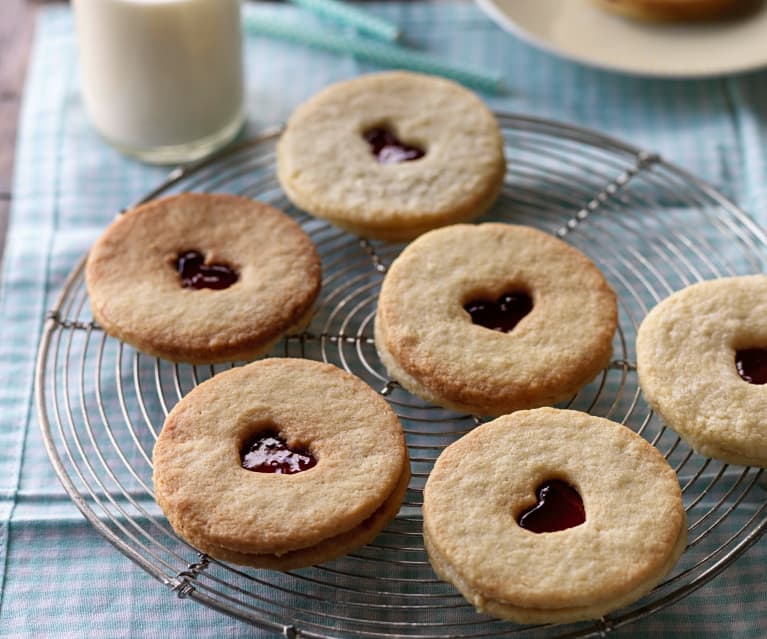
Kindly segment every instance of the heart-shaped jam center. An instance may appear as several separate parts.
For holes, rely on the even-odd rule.
[[[425,155],[425,151],[419,147],[409,145],[399,140],[395,134],[389,129],[384,127],[374,127],[364,132],[363,137],[368,143],[372,153],[380,164],[395,164],[420,159]]]
[[[757,348],[738,350],[736,353],[736,369],[741,378],[752,384],[760,385],[767,383],[767,349]]]
[[[518,522],[521,527],[536,533],[553,532],[559,531],[574,527],[584,523],[586,518],[583,502],[577,490],[569,484],[560,480],[550,480],[539,486],[536,492],[538,503],[520,515]]]
[[[502,295],[495,301],[491,301],[479,299],[470,301],[464,305],[464,309],[470,314],[473,323],[490,329],[502,332],[510,332],[522,318],[532,310],[533,304],[531,297],[523,292],[510,292]]]
[[[283,439],[274,430],[260,433],[246,442],[241,450],[242,467],[255,472],[279,474],[294,474],[314,467],[317,463],[316,459],[306,448],[291,449]]]
[[[179,255],[176,261],[176,267],[181,278],[181,283],[184,288],[200,289],[207,288],[219,290],[227,288],[238,280],[238,274],[230,267],[224,264],[206,264],[204,255],[197,250],[189,250]]]

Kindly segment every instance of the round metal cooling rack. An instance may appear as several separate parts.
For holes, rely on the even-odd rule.
[[[235,567],[200,554],[173,533],[152,497],[151,449],[167,413],[191,388],[227,367],[179,365],[149,357],[108,336],[92,321],[83,276],[84,259],[72,272],[55,307],[50,312],[39,349],[36,380],[38,409],[47,450],[64,487],[84,515],[114,546],[175,593],[287,637],[577,637],[600,636],[673,603],[712,579],[759,539],[767,527],[767,497],[757,469],[726,465],[697,455],[653,415],[639,391],[634,365],[636,329],[649,308],[673,291],[702,279],[764,271],[767,254],[767,239],[748,217],[713,189],[656,156],[595,133],[532,118],[500,115],[509,163],[503,194],[484,218],[533,226],[554,234],[589,255],[602,270],[620,297],[620,322],[611,365],[565,405],[624,423],[658,447],[679,475],[689,522],[689,548],[664,582],[637,603],[596,622],[543,627],[522,626],[481,616],[450,586],[435,578],[422,546],[420,509],[424,482],[440,450],[480,422],[478,418],[434,407],[405,392],[386,375],[373,346],[372,327],[379,284],[402,246],[358,239],[291,207],[275,177],[275,132],[230,150],[213,159],[175,172],[145,200],[180,191],[233,192],[267,201],[294,216],[316,243],[323,260],[323,288],[317,314],[305,333],[284,339],[269,355],[305,357],[333,363],[357,375],[386,396],[403,421],[412,460],[413,478],[400,514],[373,543],[341,559],[307,569],[284,573]]]

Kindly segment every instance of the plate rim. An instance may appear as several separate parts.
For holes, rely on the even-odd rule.
[[[740,75],[761,70],[767,68],[767,48],[762,62],[749,62],[710,70],[692,69],[688,71],[653,69],[639,69],[567,51],[545,38],[531,32],[517,22],[500,5],[499,0],[474,0],[480,9],[494,22],[504,30],[514,35],[527,44],[559,58],[580,64],[590,68],[642,78],[671,79],[695,79],[718,78],[731,75]],[[763,10],[767,12],[767,5]]]

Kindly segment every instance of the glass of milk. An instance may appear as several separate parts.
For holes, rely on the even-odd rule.
[[[84,102],[92,123],[102,136],[121,151],[148,163],[184,163],[203,157],[231,140],[241,129],[244,119],[242,48],[239,0],[73,0],[79,48]]]

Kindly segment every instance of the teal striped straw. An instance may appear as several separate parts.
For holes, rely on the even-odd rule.
[[[333,20],[342,25],[352,27],[377,38],[387,41],[397,41],[401,34],[400,28],[395,24],[370,12],[338,0],[289,0],[293,4],[302,7],[321,17]]]
[[[442,76],[456,81],[468,87],[482,92],[498,94],[506,91],[501,75],[483,70],[454,65],[434,56],[393,44],[350,36],[345,34],[281,19],[274,15],[262,16],[252,12],[244,12],[243,22],[247,32],[254,35],[270,37],[343,55],[351,55],[359,60],[393,68],[405,69],[423,73]]]

